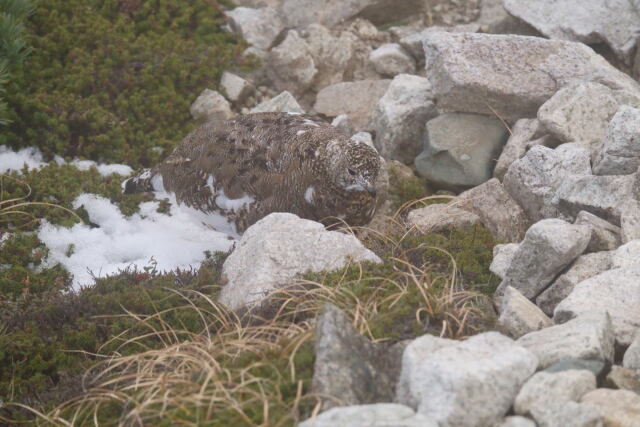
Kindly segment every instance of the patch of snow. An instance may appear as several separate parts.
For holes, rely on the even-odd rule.
[[[311,186],[306,189],[304,197],[305,199],[308,203],[312,203],[315,190],[314,186]]]
[[[48,165],[43,159],[42,154],[39,149],[32,147],[22,149],[16,152],[4,145],[0,146],[0,173],[5,173],[9,171],[20,171],[26,164],[29,169],[38,169]],[[96,167],[99,173],[103,176],[108,176],[112,174],[117,174],[123,176],[127,176],[134,172],[132,168],[126,165],[120,164],[97,164],[96,162],[88,160],[73,160],[70,164],[82,171],[88,170],[92,167]],[[56,155],[53,161],[59,165],[68,164],[62,157]]]
[[[41,152],[37,148],[33,147],[25,148],[15,152],[6,146],[4,145],[0,145],[0,173],[5,173],[9,171],[20,171],[25,165],[30,169],[39,169],[47,164],[43,161]]]
[[[234,242],[230,234],[237,238],[233,226],[221,215],[207,214],[185,206],[179,206],[172,195],[165,193],[157,193],[156,198],[169,198],[171,204],[170,215],[157,213],[159,202],[145,202],[140,205],[140,213],[125,218],[118,208],[107,199],[97,195],[85,194],[78,196],[73,203],[74,208],[84,206],[94,227],[83,224],[77,224],[70,228],[53,225],[44,220],[38,231],[38,237],[49,249],[49,255],[46,261],[47,266],[61,264],[72,274],[74,287],[86,286],[94,283],[93,277],[103,277],[133,266],[141,268],[149,265],[151,260],[155,260],[157,269],[161,271],[168,271],[176,269],[198,268],[205,257],[204,251],[228,251]]]
[[[151,180],[151,185],[154,190],[155,191],[160,192],[164,192],[165,190],[163,180],[163,178],[161,174],[155,174]]]
[[[222,188],[215,200],[216,205],[221,209],[235,211],[239,210],[248,204],[252,203],[256,200],[253,197],[246,195],[238,199],[229,199],[225,194]]]

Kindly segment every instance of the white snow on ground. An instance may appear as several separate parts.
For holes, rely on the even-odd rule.
[[[21,170],[26,164],[29,169],[39,168],[47,164],[43,161],[41,152],[37,148],[31,147],[22,149],[16,152],[13,151],[5,145],[0,145],[0,174],[12,170]]]
[[[178,206],[170,195],[157,193],[158,198],[169,197],[171,205],[170,215],[157,213],[158,202],[148,202],[140,204],[140,212],[128,218],[123,216],[119,209],[107,199],[100,196],[89,194],[80,195],[74,202],[74,209],[83,206],[87,210],[90,220],[97,228],[78,223],[69,229],[43,222],[38,232],[38,237],[50,250],[46,265],[51,266],[61,263],[73,276],[74,289],[84,285],[92,285],[94,281],[92,276],[101,277],[114,274],[128,267],[148,267],[152,259],[157,263],[156,268],[161,271],[169,271],[178,268],[199,267],[205,257],[204,251],[228,251],[234,243],[233,238],[221,231],[233,233],[227,222],[221,217],[200,212],[184,206]]]
[[[37,169],[46,166],[48,163],[43,162],[43,158],[41,152],[35,147],[24,148],[16,152],[4,145],[0,145],[0,174],[15,170],[20,171],[26,164],[29,169]],[[80,170],[85,171],[95,166],[102,176],[107,176],[113,174],[127,176],[134,172],[132,168],[126,165],[118,164],[97,164],[96,162],[88,160],[74,160],[68,164],[75,166]],[[57,164],[67,164],[61,157],[56,156],[54,160]]]

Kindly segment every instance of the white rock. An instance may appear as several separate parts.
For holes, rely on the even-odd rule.
[[[628,390],[620,390],[604,389],[600,388],[590,392],[583,396],[581,401],[595,406],[598,408],[603,416],[604,426],[619,427],[634,427],[640,425],[640,395]]]
[[[375,114],[374,123],[376,134],[376,146],[381,155],[387,159],[399,160],[407,164],[411,164],[422,149],[425,125],[428,120],[437,114],[432,98],[431,87],[428,79],[417,76],[402,74],[395,77],[378,103]]]
[[[381,75],[391,77],[401,74],[415,72],[416,65],[414,60],[399,44],[393,43],[383,45],[371,52],[369,59],[373,64],[376,71]]]
[[[526,232],[530,225],[530,221],[523,210],[504,188],[502,184],[495,177],[484,183],[460,194],[458,198],[460,207],[479,216],[480,220],[491,232],[496,239],[506,242],[520,242],[524,237]]]
[[[511,286],[517,289],[527,298],[534,299],[552,282],[563,269],[584,252],[590,239],[591,230],[585,226],[573,225],[559,219],[545,219],[536,223],[526,232],[525,237],[515,253],[503,280],[496,291],[496,295],[499,299],[507,286]]]
[[[622,175],[634,173],[640,165],[640,109],[627,106],[622,106],[617,111],[609,123],[604,140],[594,155],[594,174],[601,175]]]
[[[330,28],[355,16],[367,6],[370,0],[326,0],[322,2],[315,0],[283,0],[280,10],[284,20],[288,27],[294,27],[303,28],[315,23],[323,25]]]
[[[587,404],[578,404],[579,400],[587,393],[596,389],[596,379],[593,373],[587,370],[568,370],[556,373],[539,372],[532,376],[524,385],[517,396],[514,405],[515,414],[531,416],[540,427],[567,426],[585,427],[601,425],[601,416],[597,409]]]
[[[417,408],[420,402],[412,393],[411,385],[414,377],[418,373],[423,362],[436,351],[442,348],[449,346],[457,345],[458,341],[437,337],[427,334],[413,340],[405,349],[402,356],[401,370],[398,382],[396,388],[396,394],[395,401],[405,404],[414,408]]]
[[[364,80],[360,81],[338,83],[323,89],[318,93],[314,107],[315,112],[331,117],[336,117],[345,113],[353,123],[356,130],[370,130],[372,127],[371,123],[375,109],[375,107],[387,90],[391,82],[390,80]]]
[[[630,345],[627,349],[624,354],[623,361],[623,366],[628,369],[634,370],[640,374],[640,332],[637,332],[635,335],[633,340]]]
[[[424,64],[425,58],[425,53],[423,43],[426,36],[431,33],[438,32],[458,32],[465,33],[467,32],[474,33],[479,31],[479,25],[472,23],[468,24],[462,24],[449,27],[445,26],[434,26],[423,29],[420,25],[420,30],[414,30],[409,34],[403,35],[398,43],[418,61],[422,64]]]
[[[558,203],[557,192],[561,185],[572,175],[582,176],[591,175],[590,156],[588,151],[577,144],[563,144],[554,150],[541,146],[533,146],[526,155],[512,164],[504,177],[504,186],[507,191],[524,210],[529,218],[534,222],[544,218],[553,218],[562,217],[558,209]]]
[[[544,129],[537,119],[520,119],[513,126],[508,140],[499,157],[494,170],[493,176],[501,180],[503,179],[510,165],[524,156],[530,147],[529,145],[531,141],[541,136]]]
[[[623,243],[626,243],[636,239],[640,239],[640,202],[636,200],[628,200],[623,206],[621,210],[621,233],[620,235]]]
[[[437,422],[440,427],[458,427],[491,425],[502,420],[511,406],[517,392],[528,377],[536,371],[537,361],[535,356],[508,338],[496,332],[489,332],[474,336],[463,342],[437,350],[424,358],[410,380],[411,395],[419,402],[418,411]]]
[[[605,135],[609,122],[618,109],[619,105],[613,90],[599,83],[589,82],[580,82],[561,89],[542,105],[538,111],[538,119],[561,143],[572,142],[579,143],[592,152],[600,145]]]
[[[601,313],[608,312],[611,318],[616,340],[621,345],[630,345],[635,332],[640,326],[640,268],[617,268],[605,272],[584,281],[575,286],[571,294],[557,306],[554,312],[554,322],[560,323],[588,313]]]
[[[229,100],[236,103],[243,103],[255,90],[250,82],[237,75],[226,71],[222,74],[220,85]]]
[[[618,248],[614,251],[612,251],[612,268],[640,268],[640,240],[631,240]]]
[[[302,39],[296,30],[290,30],[283,42],[271,50],[269,54],[267,72],[269,77],[278,90],[289,91],[294,94],[301,94],[310,88],[318,71],[310,51],[309,47],[303,38]]]
[[[452,228],[461,229],[467,229],[472,227],[480,222],[480,218],[476,215],[456,207],[455,204],[433,204],[428,206],[410,211],[407,217],[407,223],[422,233],[434,232]]]
[[[301,219],[295,215],[286,213],[272,213],[247,229],[235,249],[224,262],[223,274],[229,281],[223,288],[219,300],[233,310],[256,303],[279,286],[285,285],[294,281],[296,275],[311,271],[329,271],[341,268],[351,261],[358,261],[382,262],[375,254],[363,246],[354,236],[333,231],[327,231],[322,224],[309,220]]]
[[[358,132],[353,135],[352,135],[351,139],[355,141],[361,142],[373,148],[375,148],[374,146],[372,134],[368,132]]]
[[[252,109],[250,113],[271,112],[281,112],[304,113],[305,112],[291,93],[285,91],[270,100],[264,101]]]
[[[519,416],[509,416],[504,419],[501,423],[496,425],[496,427],[536,427],[536,423],[533,421],[531,419]]]
[[[209,120],[218,120],[222,121],[231,118],[233,115],[230,104],[219,92],[208,89],[205,89],[198,97],[191,106],[190,111],[192,117],[196,120],[204,121]]]
[[[494,163],[507,139],[508,132],[501,121],[496,118],[475,114],[447,113],[430,120],[427,124],[426,137],[424,151],[414,160],[418,173],[432,183],[446,188],[473,187],[488,181],[491,177]]]
[[[230,20],[232,28],[250,44],[262,50],[267,50],[271,48],[276,39],[285,28],[276,10],[270,7],[265,7],[257,9],[243,7],[239,7],[224,13]]]
[[[621,229],[607,221],[597,216],[585,211],[580,211],[578,214],[574,223],[578,225],[588,225],[592,230],[592,236],[587,249],[588,252],[612,251],[621,245]]]
[[[591,44],[606,43],[619,58],[630,64],[632,55],[640,29],[637,6],[632,1],[624,0],[540,0],[534,1],[504,0],[504,6],[510,14],[525,21],[549,38],[567,40]]]
[[[493,259],[489,269],[493,273],[502,279],[505,275],[508,269],[519,246],[519,243],[510,243],[508,244],[497,244],[493,249]]]
[[[530,332],[536,331],[553,325],[551,319],[545,314],[534,304],[513,287],[508,286],[505,290],[500,309],[500,316],[496,325],[499,331],[515,339],[516,339]]]
[[[600,313],[588,313],[562,324],[547,328],[527,334],[517,340],[518,343],[531,351],[538,357],[540,370],[546,368],[557,362],[567,359],[576,359],[595,360],[612,363],[614,355],[614,344],[615,338],[611,320],[608,315]]]
[[[612,66],[588,47],[580,43],[521,36],[439,32],[426,35],[424,39],[427,75],[430,80],[440,108],[463,112],[493,114],[492,110],[507,121],[534,116],[541,105],[561,88],[578,81],[596,81],[612,89],[625,89],[639,94],[640,88],[634,80]]]
[[[433,422],[427,417],[406,406],[392,403],[377,403],[375,404],[341,407],[333,408],[303,422],[297,425],[300,427],[391,427],[438,427],[437,423]]]
[[[347,135],[354,135],[354,127],[349,118],[346,114],[341,114],[332,121],[331,125],[337,128]]]
[[[612,252],[604,251],[606,252],[597,252],[583,255],[578,258],[565,273],[560,276],[544,291],[536,298],[536,305],[541,308],[546,315],[552,316],[557,305],[569,295],[577,284],[612,268]]]
[[[588,175],[586,176],[567,176],[557,189],[557,203],[560,214],[570,218],[575,218],[580,211],[588,211],[616,225],[620,224],[621,213],[624,206],[634,195],[637,184],[635,175],[618,175],[600,176]]]

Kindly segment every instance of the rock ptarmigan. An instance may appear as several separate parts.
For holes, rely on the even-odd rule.
[[[168,191],[174,193],[178,202],[207,213],[222,214],[239,234],[260,219],[273,212],[291,212],[303,218],[319,221],[326,224],[335,223],[337,218],[353,226],[365,225],[371,220],[376,208],[377,180],[381,167],[381,160],[376,150],[363,142],[352,140],[337,129],[313,116],[293,113],[260,113],[239,116],[223,123],[209,122],[202,125],[187,136],[168,158],[154,168],[148,169],[122,183],[125,193],[149,191]]]

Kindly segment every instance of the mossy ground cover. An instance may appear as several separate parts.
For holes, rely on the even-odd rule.
[[[0,133],[0,145],[7,144],[15,148],[37,145],[48,159],[57,154],[67,158],[79,156],[102,162],[125,162],[133,167],[149,166],[161,159],[184,137],[193,125],[188,108],[204,88],[216,89],[222,72],[233,67],[245,67],[239,55],[246,46],[235,36],[220,29],[224,21],[222,7],[229,4],[228,0],[38,0],[35,12],[26,23],[27,32],[24,36],[33,51],[24,66],[15,69],[6,88],[6,101],[9,106],[8,118],[13,122]]]

